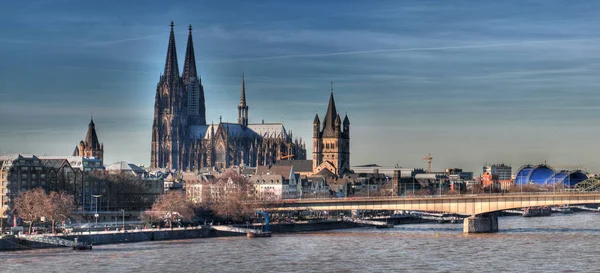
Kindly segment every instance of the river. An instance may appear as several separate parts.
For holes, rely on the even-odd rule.
[[[67,249],[49,249],[0,253],[3,272],[462,272],[600,272],[600,224],[600,213],[579,213],[536,218],[504,217],[499,218],[500,233],[491,234],[462,234],[462,224],[422,224],[400,225],[390,229],[359,228],[321,232],[276,234],[271,238],[259,238],[231,237],[95,246],[94,250],[77,252]]]

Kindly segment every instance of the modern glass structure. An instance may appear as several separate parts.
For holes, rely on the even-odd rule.
[[[582,181],[588,179],[588,176],[580,170],[555,170],[546,165],[525,165],[519,169],[515,178],[515,185],[528,184],[535,184],[542,185],[558,183],[562,183],[566,186],[571,187]]]

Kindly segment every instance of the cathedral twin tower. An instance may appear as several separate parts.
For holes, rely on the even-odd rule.
[[[242,79],[240,103],[238,107],[238,123],[229,123],[207,124],[204,91],[196,66],[192,35],[192,28],[190,24],[185,60],[182,74],[179,73],[174,33],[174,25],[172,21],[164,72],[157,85],[154,110],[154,117],[152,133],[151,162],[151,168],[163,168],[175,170],[197,170],[203,167],[225,168],[236,165],[246,165],[250,166],[267,165],[283,159],[306,159],[306,149],[302,139],[293,139],[291,131],[288,133],[282,123],[270,123],[250,124],[248,118],[248,107],[246,103],[245,81]]]

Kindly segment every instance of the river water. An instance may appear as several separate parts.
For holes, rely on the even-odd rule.
[[[167,241],[97,246],[90,252],[62,249],[49,249],[0,253],[1,271],[10,272],[462,272],[600,272],[600,213],[578,213],[537,218],[503,217],[499,219],[500,233],[462,235],[462,224],[421,224],[399,225],[392,229],[359,228],[309,233],[274,234],[273,238],[262,238],[248,239],[244,237],[209,238],[178,241]]]

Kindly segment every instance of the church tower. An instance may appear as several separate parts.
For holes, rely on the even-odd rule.
[[[87,134],[85,140],[80,141],[78,145],[74,149],[73,156],[79,156],[87,158],[96,158],[103,162],[103,145],[99,142],[95,128],[95,125],[92,118],[88,126]]]
[[[188,110],[187,112],[188,118],[187,116],[188,125],[206,125],[206,114],[204,90],[200,78],[197,73],[192,34],[192,26],[189,24],[189,31],[183,72],[182,77],[183,82],[187,95],[187,106]]]
[[[174,25],[172,21],[167,54],[165,63],[164,74],[160,76],[156,91],[152,135],[151,160],[151,168],[158,168],[179,169],[181,164],[180,152],[183,148],[186,124],[187,122],[187,99],[185,86],[179,74],[174,32]],[[188,74],[188,78],[191,82],[195,76],[195,64],[187,69]],[[193,50],[191,54],[193,57]]]
[[[246,103],[245,84],[244,74],[243,76],[242,74],[242,85],[241,92],[240,103],[238,106],[238,123],[242,125],[243,126],[247,126],[248,124],[248,107]]]
[[[350,170],[350,157],[349,140],[350,124],[347,114],[343,122],[337,112],[334,99],[333,90],[333,84],[332,82],[330,97],[327,111],[321,127],[320,118],[316,114],[313,124],[313,173],[318,173],[325,169],[334,174],[340,176]]]

